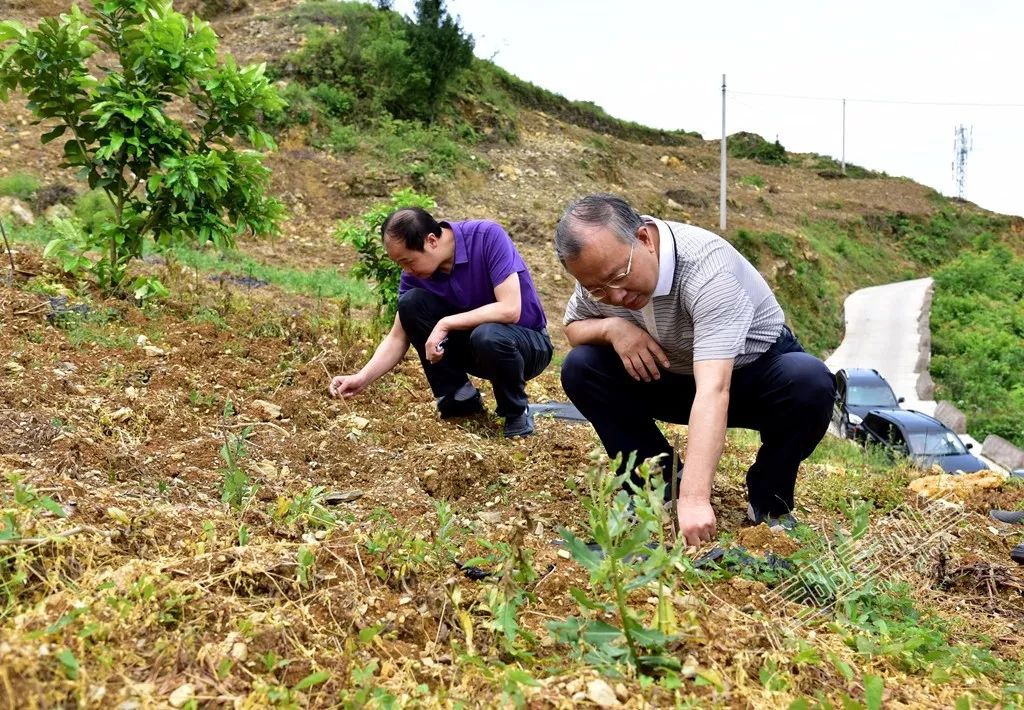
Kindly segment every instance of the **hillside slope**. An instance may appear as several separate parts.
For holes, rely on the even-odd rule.
[[[912,181],[860,171],[867,179],[835,179],[834,163],[823,156],[792,154],[786,166],[732,157],[729,167],[729,225],[726,237],[754,261],[779,294],[792,324],[812,351],[824,356],[841,338],[841,301],[855,288],[928,274],[983,232],[992,232],[1019,254],[1024,253],[1024,219],[1002,217],[966,203],[955,203]],[[453,176],[428,176],[426,190],[438,197],[440,213],[451,218],[492,218],[504,224],[522,248],[541,285],[548,313],[557,317],[571,288],[549,246],[555,222],[570,199],[595,190],[620,193],[644,212],[718,230],[718,142],[687,135],[682,145],[651,145],[600,134],[521,104],[517,105],[515,138],[512,143],[493,136],[465,146],[473,159],[458,162]],[[395,189],[415,182],[414,176],[363,152],[330,153],[309,146],[314,126],[292,126],[280,136],[280,150],[270,159],[276,191],[292,212],[280,242],[246,245],[246,250],[269,257],[288,255],[307,267],[329,267],[352,263],[354,255],[329,237],[336,220],[357,214]],[[290,12],[303,4],[296,0],[248,3],[246,9],[213,18],[224,50],[232,52],[240,62],[276,61],[303,45],[305,34]],[[0,176],[22,171],[24,165],[35,165],[44,183],[75,182],[59,169],[60,144],[39,147],[22,102],[17,99],[0,108],[0,118],[8,129],[0,144]],[[22,4],[20,19],[29,20],[64,4],[59,0]]]

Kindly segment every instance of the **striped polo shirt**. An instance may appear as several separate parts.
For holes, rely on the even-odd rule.
[[[785,316],[769,286],[759,272],[723,238],[700,227],[643,216],[657,227],[659,234],[659,279],[651,298],[643,309],[636,311],[618,306],[591,301],[578,282],[566,308],[563,324],[591,318],[620,317],[646,330],[661,346],[670,360],[668,371],[679,374],[693,374],[693,361],[733,359],[735,368],[752,362],[769,349],[782,332]]]

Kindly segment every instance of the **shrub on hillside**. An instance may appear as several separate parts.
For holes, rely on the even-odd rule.
[[[327,84],[318,84],[309,90],[310,97],[320,103],[328,115],[337,118],[346,118],[352,113],[355,103],[355,97],[349,92]]]
[[[264,124],[271,128],[280,129],[292,125],[306,126],[319,120],[323,110],[320,105],[313,97],[308,89],[298,82],[287,82],[279,93],[286,105],[282,111],[264,117]]]
[[[685,145],[701,139],[700,133],[656,129],[612,117],[593,102],[569,101],[562,96],[519,78],[495,65],[488,63],[479,67],[478,71],[490,74],[493,82],[522,106],[548,113],[568,123],[581,126],[599,133],[607,133],[621,139],[663,145]]]
[[[829,156],[815,154],[811,154],[812,160],[811,167],[816,170],[825,172],[833,176],[850,178],[851,179],[866,179],[884,177],[887,175],[883,172],[879,173],[848,162],[845,165],[845,174],[842,170],[843,166],[841,162]]]
[[[355,2],[308,3],[294,12],[297,20],[327,27],[313,31],[306,46],[291,58],[287,69],[308,86],[315,87],[314,96],[336,112],[344,107],[339,115],[347,115],[357,104],[359,116],[370,118],[386,113],[392,117],[430,122],[437,118],[452,79],[472,62],[473,40],[446,11],[442,0],[418,0],[416,8],[416,21],[405,19],[396,13]]]
[[[914,217],[901,212],[886,216],[886,225],[901,249],[913,260],[928,267],[936,267],[954,258],[966,248],[977,244],[992,243],[995,233],[1005,228],[1006,218],[973,213],[950,206],[938,210],[926,218]]]
[[[936,284],[931,316],[932,350],[931,372],[938,385],[937,395],[954,401],[966,414],[970,431],[977,436],[996,434],[1020,446],[1024,446],[1024,349],[1020,345],[1024,340],[1024,261],[1001,245],[980,253],[966,253],[934,273]]]
[[[777,139],[773,144],[756,134],[747,132],[739,132],[728,137],[727,146],[729,155],[735,158],[750,159],[763,164],[770,164],[781,165],[788,163],[788,157],[784,148]]]

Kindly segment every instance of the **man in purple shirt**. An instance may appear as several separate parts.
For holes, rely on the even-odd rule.
[[[388,256],[402,268],[398,310],[393,326],[368,362],[357,374],[333,378],[329,388],[331,396],[347,398],[358,394],[401,361],[411,343],[416,350],[443,419],[473,415],[483,411],[480,393],[469,381],[468,374],[492,381],[499,416],[505,418],[504,433],[506,437],[527,436],[535,431],[524,384],[541,373],[552,359],[552,346],[546,330],[546,318],[527,267],[502,226],[490,221],[439,222],[421,208],[404,208],[391,214],[380,229]]]

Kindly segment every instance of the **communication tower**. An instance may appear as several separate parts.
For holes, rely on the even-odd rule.
[[[953,177],[957,192],[958,198],[963,199],[965,195],[966,165],[969,154],[973,148],[973,126],[969,127],[961,124],[954,128],[954,156],[952,166]]]

